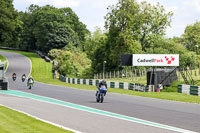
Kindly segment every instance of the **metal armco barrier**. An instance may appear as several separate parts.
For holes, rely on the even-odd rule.
[[[178,86],[178,92],[181,93],[182,93],[182,85],[180,83]]]
[[[75,83],[75,79],[73,77],[72,82],[74,85]]]
[[[124,82],[124,87],[122,88],[128,90],[129,88],[129,83],[128,82]]]
[[[179,84],[178,87],[178,91],[179,93],[183,93],[189,95],[193,95],[200,96],[200,86],[189,85]]]
[[[95,81],[96,85],[97,87],[99,83],[99,80],[97,80]]]
[[[89,78],[89,85],[94,85],[91,83],[93,83],[91,78],[90,80]]]
[[[83,84],[86,84],[86,79],[83,79]]]
[[[198,86],[190,86],[190,95],[197,95],[198,97]]]
[[[130,83],[129,86],[129,90],[134,90],[135,86],[135,84],[134,83]]]
[[[80,79],[77,79],[77,84],[80,84]]]
[[[154,92],[154,87],[149,85],[150,86],[147,86],[139,84],[134,83],[122,82],[117,82],[107,81],[108,88],[118,88],[130,90],[145,92]],[[71,78],[65,77],[62,75],[60,75],[59,78],[61,81],[68,83],[77,84],[81,84],[90,85],[97,86],[99,84],[100,80],[92,79],[81,79]],[[190,92],[193,93],[193,92],[194,91]],[[198,92],[200,92],[199,90]]]
[[[119,82],[119,88],[124,89],[124,83],[123,82]]]
[[[110,88],[115,88],[115,82],[110,82]]]

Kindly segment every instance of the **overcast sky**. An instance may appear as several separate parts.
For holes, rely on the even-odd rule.
[[[104,17],[107,12],[106,8],[110,5],[116,4],[118,0],[14,0],[14,7],[19,11],[25,11],[30,4],[35,4],[40,6],[49,5],[53,5],[53,6],[58,8],[67,7],[71,7],[73,10],[78,16],[83,23],[86,24],[88,29],[92,32],[93,32],[96,26],[101,27],[102,30],[105,22]],[[196,21],[200,21],[200,0],[145,0],[148,2],[152,4],[156,4],[158,2],[162,5],[164,6],[167,11],[173,11],[174,15],[172,20],[171,29],[170,26],[167,30],[167,37],[171,37],[176,36],[180,37],[184,32],[185,27],[188,25],[195,23]],[[144,0],[138,0],[139,2]]]

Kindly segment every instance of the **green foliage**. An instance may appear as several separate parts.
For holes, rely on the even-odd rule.
[[[40,50],[46,53],[50,50],[55,48],[59,49],[71,44],[75,45],[76,43],[81,49],[85,46],[80,46],[83,44],[85,36],[90,32],[87,30],[85,25],[81,22],[79,20],[78,16],[69,8],[63,8],[59,9],[49,5],[42,7],[40,7],[36,5],[31,5],[29,8],[28,12],[22,13],[21,14],[21,19],[24,23],[24,30],[22,38],[22,42],[23,42],[21,47],[27,49],[33,49]]]
[[[191,25],[188,25],[185,30],[184,35],[183,33],[182,37],[183,35],[184,45],[188,50],[193,51],[199,53],[199,48],[196,47],[200,47],[200,22],[197,22]]]
[[[29,50],[40,50],[47,54],[51,49],[63,49],[59,51],[53,50],[57,52],[54,56],[51,50],[50,54],[53,59],[58,58],[61,65],[59,68],[59,72],[73,76],[84,77],[84,75],[94,75],[92,74],[102,72],[103,62],[106,61],[105,67],[106,71],[120,70],[124,68],[120,64],[120,56],[123,54],[135,54],[139,53],[160,54],[180,54],[180,66],[183,67],[190,66],[191,64],[196,65],[200,63],[200,55],[196,55],[194,52],[200,53],[196,46],[199,46],[200,42],[200,22],[197,22],[192,25],[187,26],[182,38],[175,37],[171,39],[167,39],[164,37],[166,28],[170,25],[173,12],[166,12],[163,6],[158,3],[157,5],[152,5],[146,2],[142,2],[140,3],[135,0],[119,0],[117,4],[108,7],[108,12],[105,17],[106,23],[105,21],[106,32],[102,32],[100,28],[96,28],[96,31],[91,35],[84,24],[80,21],[78,16],[73,12],[71,8],[61,8],[59,9],[49,5],[41,7],[35,5],[31,5],[26,12],[21,12],[17,13],[14,9],[12,4],[12,0],[0,0],[1,4],[0,7],[0,43],[4,46],[18,47]],[[83,69],[80,61],[75,57],[81,57],[86,62],[85,66],[88,66]]]
[[[0,62],[2,62],[6,61],[6,58],[4,56],[0,55]]]
[[[38,57],[35,53],[24,52],[14,51],[10,51],[10,49],[9,52],[16,52],[24,55],[30,58],[32,62],[33,67],[32,65],[33,70],[34,70],[38,70],[33,73],[31,74],[33,75],[35,80],[41,82],[49,84],[57,85],[75,88],[90,90],[95,90],[96,92],[96,86],[87,85],[79,84],[71,84],[59,81],[59,80],[52,79],[51,70],[52,69],[46,69],[52,64],[45,62],[44,61],[44,60]],[[196,103],[200,103],[200,97],[196,96],[188,95],[180,93],[174,92],[169,92],[151,93],[147,93],[136,91],[128,90],[124,89],[110,88],[107,90],[110,92],[123,94],[140,96],[147,97],[157,98],[162,99],[172,100],[186,102]],[[6,111],[8,114],[10,114],[10,112]],[[3,51],[8,51],[8,50],[0,50]],[[9,124],[9,128],[11,125],[12,124]],[[54,54],[57,52],[53,52]],[[40,68],[40,71],[37,71],[39,70]],[[42,126],[44,127],[43,124]]]
[[[92,63],[92,69],[91,71],[95,73],[102,71],[102,64],[105,59],[106,61],[106,50],[105,45],[107,38],[106,32],[105,34],[100,28],[96,27],[96,31],[92,34],[93,35],[87,36],[85,44],[85,52],[90,59],[91,59]]]
[[[2,62],[6,61],[6,62],[4,67],[6,68],[4,68],[6,71],[8,63],[6,58],[4,56],[0,55],[0,62]]]
[[[194,64],[195,62],[194,58],[195,56],[194,52],[191,52],[186,49],[182,44],[178,43],[177,44],[174,40],[168,39],[169,40],[165,39],[159,39],[161,40],[156,40],[152,46],[151,44],[151,47],[146,49],[146,53],[149,54],[179,54],[180,58],[180,67],[183,67],[190,66],[190,64]]]
[[[78,51],[80,52],[74,51],[69,51],[57,49],[52,49],[52,50],[48,52],[50,53],[48,54],[51,58],[55,59],[58,63],[57,68],[56,68],[60,74],[66,75],[68,77],[73,77],[86,78],[90,78],[92,75],[91,66],[91,62],[87,57],[85,53]]]
[[[84,47],[85,37],[90,34],[89,30],[86,29],[86,25],[81,22],[78,17],[72,10],[71,8],[63,8],[61,9],[60,9],[63,14],[65,15],[66,19],[73,31],[77,34],[79,42],[77,41],[78,42],[74,42],[79,45],[80,48],[84,51],[85,51],[85,45]]]
[[[85,45],[85,53],[90,57],[88,58],[93,59],[93,57],[97,49],[101,47],[101,46],[105,44],[105,41],[107,37],[105,33],[98,27],[97,26],[95,31],[92,35],[88,35],[86,38]]]
[[[157,40],[162,37],[165,33],[166,28],[170,25],[172,13],[165,13],[165,9],[159,3],[155,6],[150,4],[146,2],[138,3],[134,0],[120,0],[115,6],[111,6],[107,9],[110,9],[105,18],[106,20],[105,26],[108,31],[108,37],[105,48],[106,52],[107,62],[108,69],[114,69],[119,68],[120,60],[120,55],[124,54],[143,53],[146,49],[151,47],[152,44]]]
[[[182,82],[176,81],[172,83],[170,87],[164,87],[162,91],[163,92],[178,92],[177,88],[178,90],[178,84],[182,84],[180,83]]]
[[[22,30],[22,23],[18,18],[17,12],[15,10],[12,3],[14,1],[10,0],[0,0],[0,33],[0,42],[1,46],[4,46],[17,47],[20,39],[20,35]]]

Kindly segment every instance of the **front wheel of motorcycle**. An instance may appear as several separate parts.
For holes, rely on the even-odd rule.
[[[96,102],[99,102],[100,101],[99,98],[96,98]]]
[[[102,103],[104,99],[104,94],[102,92],[100,98],[101,96],[100,100],[101,98],[100,102]]]
[[[96,102],[99,102],[100,100],[100,95],[98,90],[96,93]]]

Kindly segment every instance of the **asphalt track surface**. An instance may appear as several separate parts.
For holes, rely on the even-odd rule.
[[[17,90],[30,93],[53,98],[58,99],[64,101],[86,106],[119,114],[141,119],[163,124],[183,129],[192,130],[190,131],[200,132],[200,104],[195,104],[179,102],[164,100],[134,96],[123,95],[121,94],[107,93],[104,103],[95,103],[95,91],[83,90],[65,87],[44,84],[42,83],[36,82],[32,90],[28,90],[26,84],[21,82],[21,76],[24,72],[27,76],[30,72],[30,67],[31,65],[29,59],[21,55],[13,53],[4,52],[0,52],[4,56],[9,60],[9,66],[6,75],[9,80],[9,87],[13,90]],[[118,133],[127,132],[139,132],[148,132],[152,133],[159,132],[174,132],[172,131],[158,128],[144,125],[127,121],[100,115],[90,113],[78,110],[40,102],[31,99],[8,96],[4,94],[0,94],[1,99],[5,100],[0,100],[0,104],[2,104],[34,115],[43,119],[48,120],[73,129],[83,132],[120,132]],[[11,78],[13,72],[17,73],[17,79],[14,83]]]

